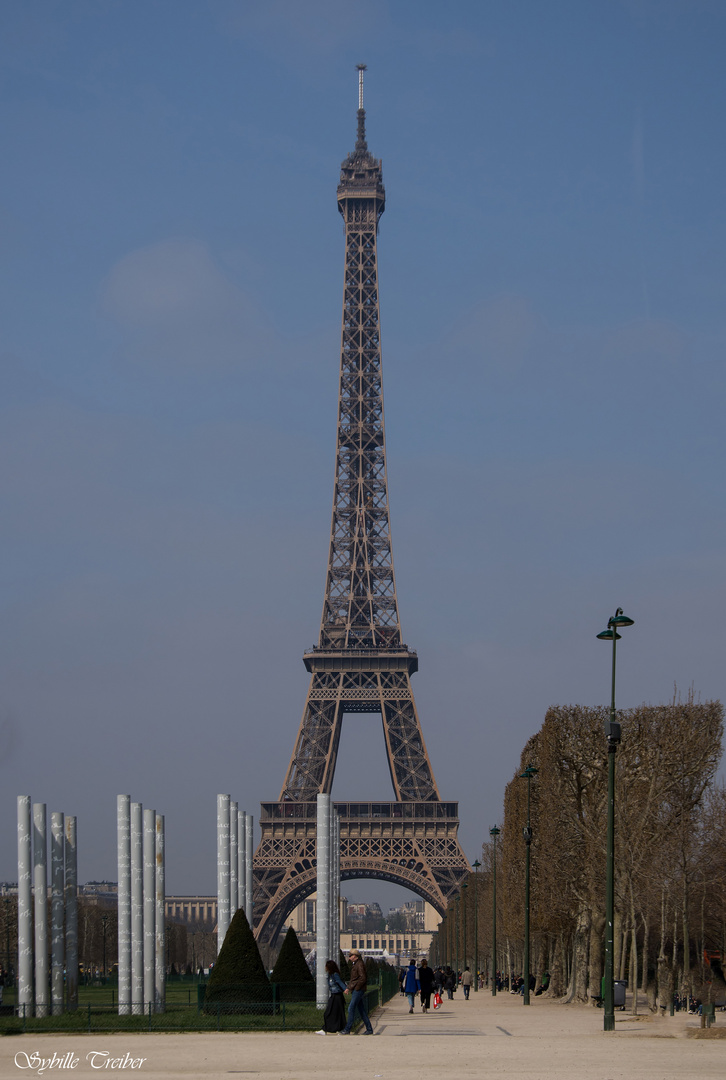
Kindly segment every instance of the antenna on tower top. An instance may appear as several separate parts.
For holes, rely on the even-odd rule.
[[[367,69],[367,64],[356,64],[359,75],[359,100],[357,116],[358,126],[356,147],[356,151],[363,152],[367,151],[367,145],[365,135],[365,113],[363,103],[363,91],[364,73]]]
[[[357,64],[357,69],[359,73],[359,102],[358,106],[359,110],[364,109],[363,100],[364,73],[367,69],[367,64]]]

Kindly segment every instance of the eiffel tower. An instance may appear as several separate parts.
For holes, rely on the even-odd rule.
[[[341,879],[377,878],[395,882],[415,892],[441,913],[471,869],[458,841],[458,803],[441,801],[423,738],[410,681],[418,666],[417,654],[402,643],[391,546],[386,470],[379,317],[377,254],[378,224],[386,202],[381,163],[368,151],[363,103],[363,65],[359,65],[359,99],[356,148],[342,163],[336,201],[345,224],[345,267],[336,466],[329,559],[319,643],[302,658],[311,678],[299,732],[279,801],[261,804],[261,840],[254,857],[254,928],[259,942],[273,943],[287,915],[316,888],[316,795],[331,792],[343,714],[380,713],[395,802],[334,803],[341,819]]]

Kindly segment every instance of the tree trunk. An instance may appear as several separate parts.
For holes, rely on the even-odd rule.
[[[661,898],[661,931],[656,970],[656,983],[657,1003],[663,1015],[672,995],[672,971],[668,967],[665,953],[666,921],[666,904],[665,887],[663,887]]]
[[[643,941],[641,955],[641,987],[643,991],[647,993],[649,977],[649,922],[646,914],[642,915],[643,927]]]
[[[618,907],[616,908],[613,917],[613,969],[614,977],[616,973],[620,973],[617,977],[622,978],[621,967],[622,943],[622,915]]]
[[[620,959],[619,968],[613,970],[618,970],[618,977],[621,981],[625,979],[625,975],[627,970],[629,933],[628,929],[623,929],[621,923],[621,931],[618,936],[619,944],[619,949]]]
[[[602,982],[602,965],[603,935],[605,920],[601,915],[593,916],[590,929],[589,952],[588,997],[591,1004],[595,1005],[601,998]]]
[[[630,983],[632,990],[632,1011],[633,1015],[638,1015],[638,957],[636,916],[634,894],[631,880],[629,889],[630,895],[630,906],[631,928],[632,939],[631,944],[631,972]]]
[[[691,968],[690,961],[690,943],[688,921],[688,892],[686,880],[684,878],[683,894],[682,917],[683,945],[683,982],[689,993],[693,995],[693,986],[689,985]]]
[[[552,953],[550,973],[551,977],[550,982],[550,987],[548,991],[548,996],[556,997],[560,997],[564,995],[566,987],[565,953],[564,936],[560,933],[557,941],[554,946]]]
[[[572,972],[568,994],[568,1001],[574,1000],[583,1002],[587,1001],[588,975],[588,957],[591,921],[591,914],[589,910],[581,908],[578,914],[577,923],[573,937],[572,954]]]

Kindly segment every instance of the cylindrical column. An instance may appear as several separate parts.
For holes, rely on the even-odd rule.
[[[51,818],[51,1008],[54,1015],[63,1012],[64,994],[64,869],[64,814],[52,811]]]
[[[143,814],[143,954],[144,976],[144,1005],[146,1013],[150,1004],[155,1004],[156,959],[156,937],[155,916],[156,910],[155,877],[156,863],[155,854],[156,832],[156,812],[152,809],[144,809]]]
[[[66,1005],[67,1010],[72,1011],[76,1010],[78,1005],[78,978],[79,964],[78,953],[77,852],[77,816],[65,815],[65,923]]]
[[[330,946],[330,928],[329,924],[330,908],[330,794],[317,794],[316,837],[317,898],[316,903],[316,1004],[319,1009],[324,1009],[329,997],[328,979],[325,968]]]
[[[340,949],[340,816],[334,809],[331,813],[331,825],[332,841],[331,864],[332,873],[331,886],[331,939],[330,958],[337,963]]]
[[[229,870],[230,862],[229,839],[230,805],[230,795],[218,794],[217,799],[217,888],[218,904],[217,927],[217,952],[221,950],[229,923],[230,901],[230,883]]]
[[[33,875],[34,897],[35,933],[35,1013],[39,1018],[49,1015],[48,926],[46,804],[38,803],[33,805]]]
[[[117,854],[118,878],[118,1015],[129,1015],[131,1011],[131,861],[130,834],[130,795],[117,795]]]
[[[238,892],[237,907],[242,908],[246,910],[246,813],[243,811],[238,811]]]
[[[144,984],[143,955],[143,836],[142,819],[143,811],[142,804],[134,802],[131,804],[130,825],[131,869],[131,980],[132,1014],[139,1015],[143,1013]]]
[[[165,820],[163,815],[157,814],[155,822],[156,829],[155,852],[155,900],[156,912],[155,916],[156,934],[155,961],[155,989],[156,1011],[163,1012],[165,1007],[165,975],[166,971],[165,958]]]
[[[231,800],[229,813],[230,831],[230,922],[233,917],[237,908],[238,886],[238,807],[237,801]]]
[[[253,901],[254,897],[253,852],[253,835],[254,815],[247,813],[245,819],[245,833],[246,837],[245,846],[245,911],[248,922],[251,928],[253,927],[254,909]]]
[[[33,1000],[32,871],[31,796],[17,797],[18,869],[18,997],[19,1015],[31,1015]]]

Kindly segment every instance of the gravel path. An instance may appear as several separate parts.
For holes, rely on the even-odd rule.
[[[56,1035],[4,1037],[0,1042],[0,1076],[5,1080],[31,1076],[88,1078],[110,1073],[142,1076],[147,1080],[173,1080],[178,1077],[221,1078],[256,1076],[278,1080],[422,1080],[423,1076],[450,1077],[454,1080],[487,1077],[523,1080],[705,1080],[726,1078],[726,1041],[719,1037],[726,1029],[726,1014],[718,1012],[716,1026],[701,1034],[698,1017],[679,1015],[664,1018],[616,1013],[616,1032],[603,1033],[602,1011],[585,1006],[562,1005],[537,998],[526,1008],[518,997],[481,991],[465,1001],[460,991],[437,1012],[409,1014],[407,1000],[397,996],[374,1017],[376,1036],[320,1036],[313,1033],[66,1036]],[[55,1062],[43,1070],[35,1056]]]

